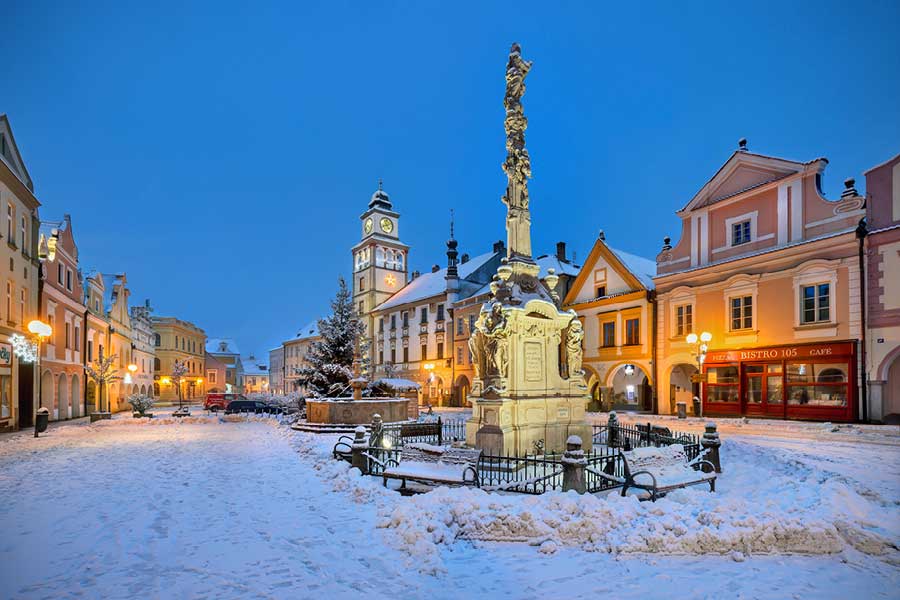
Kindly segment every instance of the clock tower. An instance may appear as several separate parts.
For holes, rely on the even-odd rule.
[[[375,330],[374,317],[370,316],[374,309],[407,284],[408,247],[399,240],[399,213],[394,211],[388,194],[383,190],[381,179],[378,188],[372,196],[367,209],[360,217],[361,227],[361,240],[352,248],[353,262],[353,299],[357,312],[361,315],[366,326],[366,337],[371,339]]]

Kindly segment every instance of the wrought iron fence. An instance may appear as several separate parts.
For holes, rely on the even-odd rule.
[[[622,458],[617,449],[598,446],[593,448],[586,458],[588,463],[585,472],[586,491],[590,493],[598,492],[620,487],[621,483],[598,474],[602,473],[612,477],[620,478],[624,477],[624,464]]]
[[[384,448],[368,447],[365,453],[367,461],[367,473],[373,475],[378,475],[382,473],[388,460],[393,460],[399,463],[400,459],[400,450],[396,448]]]
[[[674,432],[665,427],[655,426],[650,423],[633,426],[618,424],[611,426],[607,423],[603,425],[594,425],[592,438],[595,445],[602,445],[611,448],[621,448],[626,451],[634,448],[647,447],[659,447],[679,444],[684,446],[688,461],[692,460],[701,453],[700,436],[696,434],[678,432]]]
[[[551,490],[562,490],[563,470],[562,461],[537,457],[517,457],[482,455],[478,464],[479,479],[481,488],[495,491],[509,491],[533,494],[541,494]]]

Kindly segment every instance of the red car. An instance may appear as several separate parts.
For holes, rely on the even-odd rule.
[[[204,409],[214,411],[225,410],[230,403],[235,400],[247,400],[247,398],[240,394],[230,393],[208,393],[204,405]]]

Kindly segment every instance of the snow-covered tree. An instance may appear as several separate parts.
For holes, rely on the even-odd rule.
[[[342,276],[339,280],[339,290],[331,303],[332,315],[318,321],[318,328],[321,339],[311,344],[306,356],[306,365],[300,369],[300,378],[312,397],[344,395],[349,389],[349,382],[353,375],[352,367],[355,346],[362,337],[364,326],[356,314],[348,287]]]
[[[144,416],[145,412],[153,406],[154,402],[153,398],[150,397],[145,394],[136,393],[131,395],[127,398],[128,403],[132,406],[134,412],[138,413],[142,416]]]
[[[114,354],[107,357],[103,357],[102,349],[93,365],[86,365],[84,369],[87,376],[96,382],[99,390],[99,406],[101,412],[109,412],[108,401],[104,402],[104,390],[108,384],[123,378],[117,372],[117,368],[115,364],[117,356]]]
[[[182,408],[183,398],[182,382],[184,377],[188,372],[188,366],[186,361],[181,361],[176,359],[173,364],[171,376],[170,376],[172,384],[176,387],[177,394],[179,402],[179,408]]]

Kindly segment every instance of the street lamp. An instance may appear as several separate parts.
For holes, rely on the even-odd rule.
[[[128,384],[133,384],[133,379],[132,375],[137,371],[137,365],[132,363],[126,367],[129,372],[125,376],[122,383]]]
[[[39,382],[39,408],[42,407],[42,377],[40,363],[41,365],[41,344],[44,338],[49,338],[52,334],[52,330],[51,326],[39,320],[33,320],[28,323],[27,329],[37,338],[36,359]]]
[[[712,339],[712,334],[704,331],[699,336],[695,333],[691,333],[686,336],[687,343],[696,346],[693,354],[697,362],[698,371],[699,397],[699,401],[695,409],[695,413],[699,412],[698,416],[703,417],[703,378],[702,368],[709,347],[709,343]]]

